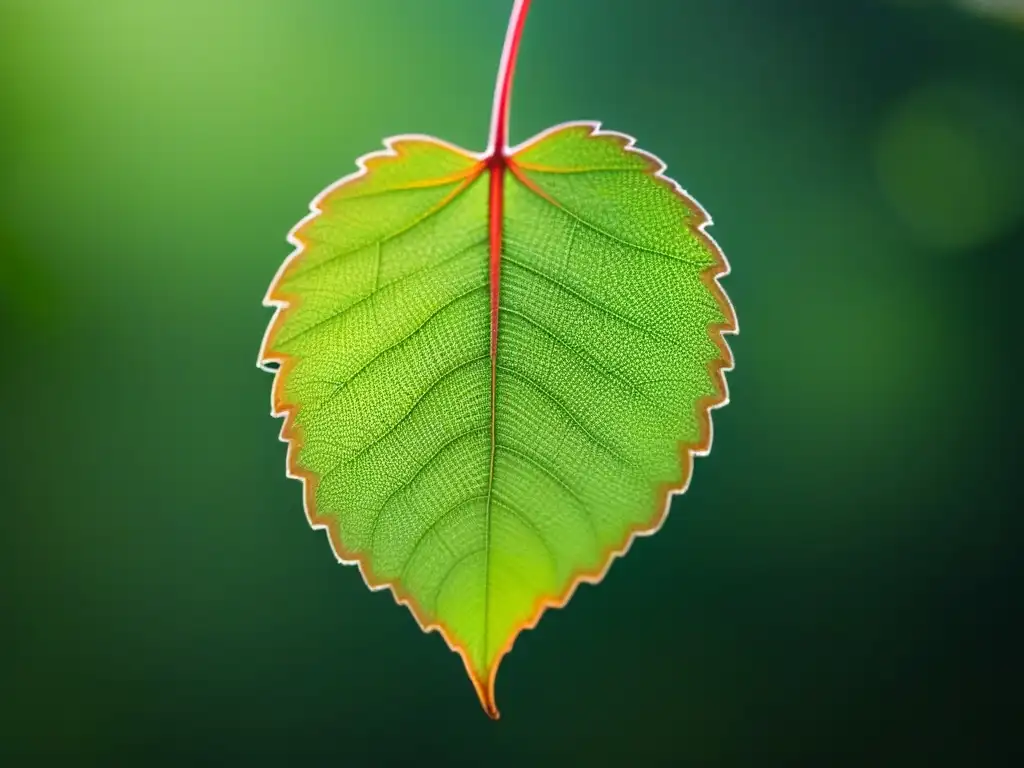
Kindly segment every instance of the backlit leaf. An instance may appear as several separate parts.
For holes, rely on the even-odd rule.
[[[296,248],[274,280],[266,303],[278,309],[264,339],[260,363],[274,371],[273,414],[285,417],[289,474],[304,481],[306,511],[313,525],[325,528],[339,560],[358,564],[370,588],[390,588],[425,629],[438,629],[463,660],[487,712],[495,718],[494,683],[499,662],[521,630],[534,626],[545,608],[565,605],[577,583],[600,581],[614,556],[625,552],[634,536],[658,529],[672,493],[686,490],[694,456],[711,448],[710,410],[728,400],[723,374],[733,363],[722,333],[736,332],[734,311],[716,281],[728,269],[720,250],[703,230],[709,218],[663,171],[661,161],[633,147],[633,139],[589,123],[563,123],[513,149],[506,146],[508,96],[518,42],[529,1],[517,1],[500,70],[489,151],[475,154],[427,136],[399,136],[359,161],[360,170],[321,193],[290,237]]]

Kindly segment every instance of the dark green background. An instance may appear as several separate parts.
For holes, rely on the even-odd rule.
[[[501,722],[484,717],[458,659],[386,595],[368,592],[355,569],[336,566],[325,538],[305,524],[298,484],[285,478],[280,423],[268,417],[270,377],[256,369],[257,348],[271,313],[260,302],[310,198],[393,132],[426,132],[482,149],[509,0],[0,0],[0,308],[3,486],[0,492],[0,763],[20,766],[63,755],[69,765],[248,764],[713,765],[1005,765],[1020,743],[1021,564],[1019,515],[1011,513],[1019,472],[1018,317],[1024,240],[1024,27],[949,3],[710,0],[536,0],[523,41],[512,123],[514,142],[565,119],[595,119],[636,136],[715,217],[713,231],[734,266],[724,283],[741,318],[729,406],[715,414],[715,446],[658,536],[640,540],[598,588],[588,586],[518,641],[497,679]]]

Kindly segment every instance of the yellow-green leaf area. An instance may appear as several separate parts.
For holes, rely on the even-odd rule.
[[[633,148],[628,138],[585,124],[568,124],[540,135],[497,164],[428,137],[402,139],[364,161],[365,172],[328,190],[292,235],[298,247],[275,281],[269,298],[280,308],[264,342],[263,360],[280,366],[274,383],[274,410],[288,416],[284,429],[292,474],[305,480],[307,510],[313,523],[327,527],[339,558],[358,562],[370,586],[389,586],[424,628],[438,628],[461,655],[487,709],[496,715],[493,686],[498,664],[520,631],[535,624],[544,608],[563,604],[579,581],[597,581],[636,534],[656,530],[667,510],[667,496],[688,483],[693,455],[710,447],[710,409],[727,400],[723,375],[732,358],[721,334],[735,331],[735,317],[716,279],[728,269],[715,243],[702,231],[708,217],[685,193],[661,175],[661,162]],[[497,343],[492,357],[492,262],[498,258]],[[500,211],[500,253],[492,254],[491,216]],[[497,206],[491,176],[503,174]]]

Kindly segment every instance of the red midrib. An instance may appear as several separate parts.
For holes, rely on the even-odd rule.
[[[484,162],[490,175],[488,205],[489,229],[490,356],[491,366],[491,454],[489,487],[493,482],[495,439],[495,403],[500,304],[501,263],[503,240],[504,206],[504,181],[508,160],[508,125],[511,90],[520,40],[531,0],[515,0],[507,32],[500,64],[493,106],[489,152]],[[490,503],[490,489],[488,495],[488,507]]]
[[[500,295],[501,261],[503,238],[504,198],[504,181],[506,166],[504,153],[497,153],[487,160],[490,175],[489,194],[489,245],[490,251],[489,264],[490,310],[490,353],[492,364],[492,396],[494,387],[495,369],[497,354]]]
[[[504,213],[504,179],[507,166],[509,109],[512,84],[520,40],[531,0],[516,0],[506,35],[496,86],[491,126],[489,153],[485,160],[490,176],[488,205],[489,231],[490,347],[491,371],[491,450],[490,482],[493,482],[495,435],[495,398],[499,328],[501,271]]]
[[[490,428],[491,448],[488,485],[486,535],[487,567],[489,572],[490,507],[493,484],[496,443],[496,384],[500,305],[501,263],[503,240],[505,172],[508,166],[508,122],[511,88],[520,39],[531,0],[516,0],[506,36],[496,87],[492,118],[489,153],[485,161],[490,178],[488,203],[489,231],[490,356],[491,366]],[[491,717],[497,718],[498,714],[493,698],[493,669],[486,687],[478,685],[484,707]],[[485,587],[483,648],[485,655],[487,646],[487,608],[489,589]]]

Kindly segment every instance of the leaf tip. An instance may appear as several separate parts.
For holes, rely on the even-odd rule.
[[[480,703],[484,711],[491,720],[500,720],[500,713],[496,703],[495,688],[497,673],[501,662],[511,646],[510,641],[505,649],[489,662],[481,667],[473,663],[466,648],[451,641],[446,632],[443,632],[450,647],[461,657],[468,676],[476,692]]]
[[[496,721],[500,719],[500,713],[496,704],[494,688],[496,673],[496,666],[486,678],[481,677],[476,673],[471,671],[470,676],[482,707],[489,718]]]

